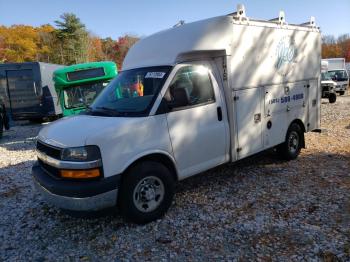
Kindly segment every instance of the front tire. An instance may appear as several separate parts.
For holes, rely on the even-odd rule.
[[[285,142],[278,146],[277,150],[280,155],[281,155],[283,159],[288,160],[293,160],[297,158],[301,150],[303,143],[304,139],[303,132],[301,128],[298,124],[294,123],[288,128],[288,129]]]
[[[329,103],[335,103],[336,101],[336,94],[334,93],[330,93],[329,96]]]
[[[172,174],[167,167],[160,163],[152,161],[146,161],[137,164],[130,169],[125,175],[122,182],[119,197],[119,205],[121,213],[126,220],[139,224],[144,224],[157,219],[163,216],[171,205],[175,190],[175,182]]]

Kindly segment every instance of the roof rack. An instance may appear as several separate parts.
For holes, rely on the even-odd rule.
[[[181,26],[185,24],[185,21],[184,20],[180,20],[178,23],[173,26],[173,28]]]
[[[243,4],[238,4],[237,7],[237,11],[231,14],[229,15],[231,15],[235,18],[240,21],[247,20],[245,21],[249,22],[249,18],[246,16],[245,7]]]
[[[284,24],[288,24],[287,23],[285,20],[285,12],[281,10],[279,13],[279,16],[276,18],[274,18],[267,21],[273,22],[276,22],[282,25]]]
[[[315,17],[311,16],[310,19],[310,21],[304,23],[298,24],[301,26],[306,26],[314,28],[316,28],[316,26]]]

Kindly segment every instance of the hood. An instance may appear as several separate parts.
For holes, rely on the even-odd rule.
[[[331,80],[325,80],[320,82],[322,83],[320,84],[331,84],[335,86],[336,86],[337,83]]]
[[[111,117],[107,117],[83,115],[76,115],[78,116],[66,117],[56,121],[43,128],[39,133],[38,140],[50,145],[63,148],[68,147],[73,147],[84,146],[90,137],[95,137],[99,135],[103,135],[107,130],[117,132],[117,130],[124,129],[135,122],[139,121],[139,118]]]

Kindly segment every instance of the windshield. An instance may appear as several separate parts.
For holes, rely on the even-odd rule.
[[[97,96],[103,89],[108,83],[106,82],[97,82],[99,83],[95,83],[69,87],[64,90],[64,103],[66,108],[68,109],[88,106],[92,103]]]
[[[106,87],[96,99],[89,109],[92,111],[104,111],[114,113],[113,115],[121,114],[130,116],[135,115],[146,115],[151,108],[171,69],[171,66],[163,66],[159,67],[151,67],[135,69],[123,71]]]
[[[323,81],[332,80],[331,75],[330,77],[329,73],[321,73],[321,81]]]
[[[328,71],[329,76],[333,79],[331,80],[338,81],[346,81],[348,80],[348,76],[345,70],[336,70],[332,71]]]

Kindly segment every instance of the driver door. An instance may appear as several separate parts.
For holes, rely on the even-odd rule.
[[[167,114],[168,127],[174,155],[178,168],[180,179],[190,176],[218,165],[226,161],[228,157],[226,153],[227,136],[225,131],[227,118],[223,113],[223,106],[224,106],[218,85],[210,69],[210,63],[203,64],[189,64],[179,66],[172,80],[164,97],[171,109]],[[177,99],[182,101],[174,101]]]

